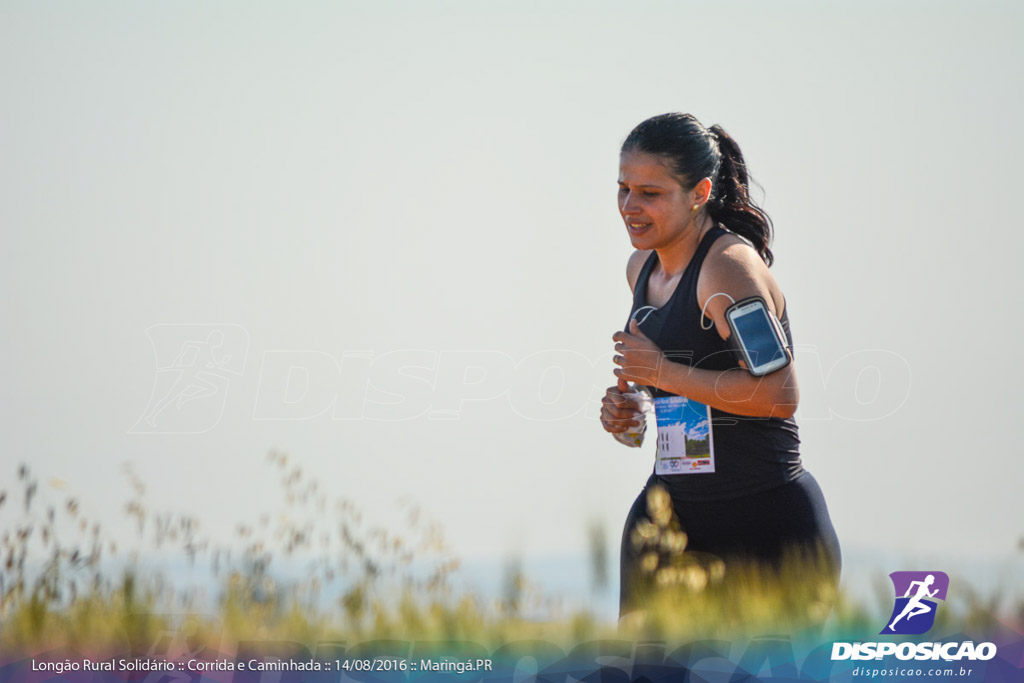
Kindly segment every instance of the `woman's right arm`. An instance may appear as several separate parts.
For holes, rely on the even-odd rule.
[[[635,402],[625,398],[622,394],[630,390],[629,384],[620,378],[615,386],[608,387],[602,403],[602,408],[600,417],[603,428],[610,433],[617,433],[626,431],[630,427],[640,423],[634,417],[639,408]],[[650,254],[650,250],[635,250],[630,256],[627,263],[626,275],[631,291],[635,291],[635,285],[643,265]]]

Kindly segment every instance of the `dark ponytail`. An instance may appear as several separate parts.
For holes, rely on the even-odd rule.
[[[717,142],[721,156],[718,172],[713,181],[713,194],[707,205],[708,214],[715,220],[725,225],[733,232],[747,239],[769,267],[775,259],[769,246],[772,239],[772,222],[768,215],[749,198],[749,177],[741,151],[737,143],[717,124],[708,129]]]
[[[751,201],[749,194],[749,177],[740,147],[718,124],[707,129],[691,114],[669,113],[650,118],[638,125],[625,140],[621,152],[636,150],[665,157],[670,163],[671,169],[684,188],[691,189],[701,178],[712,178],[712,194],[706,205],[708,215],[734,233],[749,241],[768,266],[773,263],[773,254],[769,246],[772,239],[772,224],[768,215]]]

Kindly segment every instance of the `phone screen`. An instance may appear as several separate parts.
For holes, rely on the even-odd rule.
[[[754,367],[767,365],[785,357],[785,350],[779,344],[770,321],[767,316],[767,311],[760,305],[747,312],[732,318],[741,343],[746,348]]]

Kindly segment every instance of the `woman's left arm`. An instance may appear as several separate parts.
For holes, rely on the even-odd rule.
[[[721,410],[744,416],[789,418],[795,413],[799,400],[794,363],[762,377],[753,376],[744,367],[721,371],[697,368],[667,360],[662,350],[643,334],[634,321],[630,326],[630,333],[618,332],[613,336],[618,354],[614,360],[619,366],[614,371],[617,376],[626,380],[657,387],[669,393],[681,395]],[[730,331],[724,312],[731,304],[730,299],[737,301],[753,296],[762,296],[772,314],[778,314],[776,302],[783,302],[781,291],[765,264],[750,246],[733,237],[722,249],[714,249],[708,254],[698,282],[697,295],[722,340],[728,338]]]

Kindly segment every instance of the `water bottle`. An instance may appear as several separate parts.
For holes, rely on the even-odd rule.
[[[640,423],[629,427],[626,431],[613,434],[614,438],[622,444],[632,447],[640,447],[643,443],[646,426],[646,417],[652,406],[652,398],[646,390],[631,383],[632,391],[624,392],[623,396],[638,404],[639,410],[634,413],[634,419]]]

